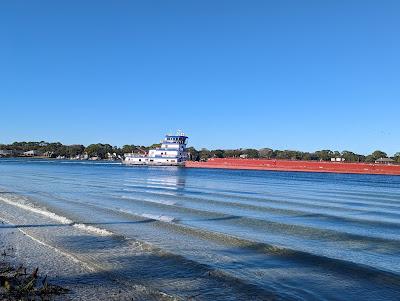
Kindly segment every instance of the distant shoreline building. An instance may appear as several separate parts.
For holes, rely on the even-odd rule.
[[[375,163],[378,164],[391,164],[395,163],[395,160],[394,160],[390,158],[380,158],[376,160]]]
[[[31,150],[29,151],[24,152],[23,151],[22,156],[29,157],[41,156],[43,154],[36,150]]]
[[[14,152],[11,150],[0,150],[0,157],[10,157],[14,155]]]
[[[344,162],[345,160],[345,158],[339,157],[333,157],[335,158],[331,158],[331,162]]]

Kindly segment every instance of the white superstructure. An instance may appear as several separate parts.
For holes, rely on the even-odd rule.
[[[188,155],[186,147],[186,142],[188,138],[185,134],[180,131],[175,135],[166,135],[159,148],[149,150],[148,154],[144,155],[132,154],[126,154],[123,163],[130,165],[170,165],[175,166],[184,165],[185,161],[188,159]]]

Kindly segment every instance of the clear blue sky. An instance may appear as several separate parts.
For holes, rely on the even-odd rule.
[[[187,1],[22,1],[0,1],[0,143],[9,143],[18,140],[36,140],[59,141],[67,144],[105,142],[115,145],[131,144],[151,144],[158,141],[165,132],[183,129],[190,137],[191,146],[212,148],[267,147],[310,151],[319,149],[352,150],[364,154],[380,148],[391,154],[400,150],[400,1],[294,1]]]

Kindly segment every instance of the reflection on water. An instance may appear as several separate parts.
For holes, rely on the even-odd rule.
[[[165,167],[170,169],[167,176],[154,177],[154,175],[150,175],[149,177],[145,179],[145,183],[144,186],[150,189],[158,188],[162,187],[162,189],[167,190],[171,190],[170,195],[178,196],[183,194],[186,182],[185,177],[185,170],[179,167]],[[152,190],[147,190],[150,191]]]
[[[91,253],[84,260],[102,262],[119,277],[150,283],[152,278],[163,276],[164,290],[189,297],[190,286],[196,284],[192,290],[201,292],[205,299],[232,300],[251,295],[255,299],[263,300],[272,295],[285,299],[307,300],[314,299],[352,299],[379,300],[392,299],[399,293],[400,273],[400,177],[383,176],[323,174],[252,171],[218,170],[151,167],[128,167],[113,163],[25,160],[0,160],[0,186],[6,191],[25,196],[30,202],[77,223],[110,231],[118,236],[98,236],[93,230],[89,236],[62,235],[57,224],[35,228],[53,228],[43,238],[79,254]],[[123,265],[124,275],[118,272]],[[136,256],[140,249],[142,257]]]

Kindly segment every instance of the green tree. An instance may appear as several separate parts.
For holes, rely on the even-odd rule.
[[[290,159],[287,157],[287,153],[285,151],[279,150],[274,150],[272,157],[278,159]]]
[[[384,151],[376,150],[378,151],[374,151],[372,154],[373,157],[377,159],[382,158],[386,158],[388,157],[387,153],[383,152]]]
[[[199,153],[200,159],[201,161],[208,160],[206,159],[211,158],[211,152],[208,150],[204,148],[202,149],[201,149]]]
[[[113,146],[112,151],[113,155],[115,153],[117,155],[123,155],[123,153],[122,149],[116,146]]]
[[[72,158],[83,154],[85,150],[85,147],[82,145],[71,145],[66,147],[66,150],[68,157]]]
[[[112,147],[111,145],[107,144],[103,144],[97,143],[99,144],[92,144],[87,147],[86,148],[85,150],[90,157],[92,157],[96,156],[102,159],[104,159],[106,158],[108,153],[112,153],[113,148]]]
[[[223,158],[225,157],[224,150],[218,149],[216,150],[211,151],[211,156],[215,158]]]
[[[346,162],[359,162],[361,161],[361,157],[353,152],[349,151],[344,151],[341,153],[341,157],[345,159]]]
[[[271,157],[278,159],[293,160],[298,160],[302,159],[303,155],[303,153],[298,151],[288,150],[275,150],[273,153],[273,155]]]
[[[273,155],[273,150],[269,148],[263,148],[258,150],[259,156],[259,157],[264,158],[271,158]]]
[[[331,158],[335,157],[335,153],[333,151],[329,150],[319,150],[321,151],[316,151],[315,154],[318,158],[319,160],[324,161],[330,161],[331,159]]]
[[[245,149],[244,151],[244,155],[245,153],[248,157],[249,158],[259,158],[259,155],[258,150],[254,149]]]
[[[135,145],[124,145],[122,148],[122,153],[132,153],[136,152],[137,148]]]
[[[387,156],[388,155],[384,152],[379,150],[377,150],[375,151],[371,154],[367,156],[365,160],[367,161],[365,162],[373,162],[377,160],[378,159],[382,158],[386,158]]]
[[[193,161],[199,161],[200,159],[200,152],[198,151],[193,147],[189,147],[188,149],[187,147],[187,151],[189,155],[189,159]]]
[[[308,161],[317,160],[319,159],[317,155],[314,153],[305,152],[303,153],[302,154],[301,160],[306,160]]]
[[[42,150],[40,151],[51,153],[52,155],[52,157],[63,156],[68,156],[68,150],[66,146],[59,142],[54,142],[56,143],[48,143],[40,149]]]
[[[245,152],[242,151],[244,150],[238,149],[231,149],[229,150],[225,150],[224,152],[224,156],[227,158],[231,158],[238,157]]]

